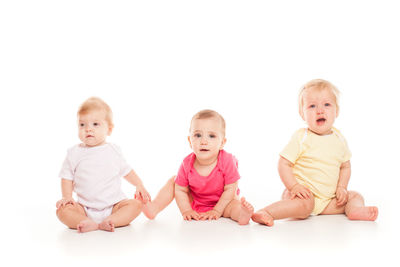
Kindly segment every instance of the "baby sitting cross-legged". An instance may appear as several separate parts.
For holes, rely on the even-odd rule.
[[[150,206],[153,214],[157,213],[168,205],[173,199],[174,182],[172,178],[161,190],[159,195],[166,196],[160,201],[158,196],[153,204],[150,197],[141,180],[125,160],[118,146],[106,142],[107,136],[111,134],[113,129],[112,112],[109,106],[101,99],[93,97],[85,101],[81,106],[78,112],[78,135],[82,143],[70,148],[59,175],[61,179],[62,193],[62,199],[56,203],[58,217],[62,223],[79,232],[86,232],[96,230],[114,231],[115,227],[126,226],[141,213],[143,205]],[[121,177],[123,177],[130,183],[136,187],[135,199],[127,199],[121,188]],[[71,197],[74,190],[78,198],[77,202]]]

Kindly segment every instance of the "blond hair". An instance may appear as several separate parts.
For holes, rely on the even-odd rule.
[[[194,120],[199,119],[206,119],[215,117],[216,118],[220,119],[222,128],[223,134],[225,137],[225,132],[226,124],[224,118],[217,112],[213,110],[205,109],[206,110],[202,110],[196,113],[192,118],[189,131],[191,131],[191,126]]]
[[[305,90],[309,89],[318,90],[316,91],[328,90],[332,92],[335,98],[335,102],[337,110],[339,110],[339,101],[340,91],[337,89],[338,88],[328,81],[321,79],[313,79],[305,84],[301,89],[299,93],[298,99],[299,107],[299,113],[302,114],[303,106],[303,97]]]
[[[101,99],[97,97],[91,97],[82,103],[78,110],[77,115],[78,117],[89,113],[93,111],[103,111],[105,114],[105,119],[111,128],[115,127],[114,126],[113,121],[113,116],[112,111],[108,104]]]

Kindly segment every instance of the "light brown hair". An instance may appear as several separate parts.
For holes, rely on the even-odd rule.
[[[189,131],[191,130],[191,126],[194,120],[199,119],[206,119],[215,117],[216,118],[220,119],[221,123],[221,127],[223,132],[224,137],[225,136],[225,132],[226,124],[224,118],[217,112],[213,110],[205,109],[206,110],[202,110],[196,113],[192,118]]]
[[[91,97],[84,102],[83,102],[79,108],[77,113],[78,117],[89,113],[92,111],[104,111],[105,115],[105,119],[111,128],[115,127],[114,126],[113,121],[113,116],[112,111],[108,104],[101,99],[97,97]]]
[[[330,90],[333,94],[335,97],[335,102],[337,110],[339,110],[339,101],[340,91],[337,89],[338,88],[328,81],[321,79],[313,79],[305,84],[301,89],[299,93],[298,99],[299,107],[299,113],[302,114],[303,106],[303,95],[305,91],[305,90],[310,89],[319,91],[326,90]]]

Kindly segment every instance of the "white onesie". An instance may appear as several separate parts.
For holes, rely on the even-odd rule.
[[[120,151],[119,147],[114,144],[107,143],[103,145],[94,147],[87,147],[81,144],[74,146],[68,150],[67,155],[59,175],[60,178],[74,181],[74,189],[78,198],[78,202],[84,206],[88,217],[99,223],[110,215],[114,204],[115,204],[127,198],[121,188],[121,177],[126,176],[132,169],[126,162]]]

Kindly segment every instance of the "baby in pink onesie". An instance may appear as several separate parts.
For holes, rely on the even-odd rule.
[[[243,198],[239,199],[238,181],[240,177],[238,170],[238,164],[236,158],[231,154],[223,150],[226,141],[225,134],[225,121],[221,115],[214,111],[210,110],[203,110],[194,115],[192,119],[190,129],[189,144],[194,152],[186,157],[181,165],[175,180],[175,199],[184,219],[187,220],[214,220],[220,218],[221,216],[235,220],[241,225],[248,224],[254,210],[252,205]]]

